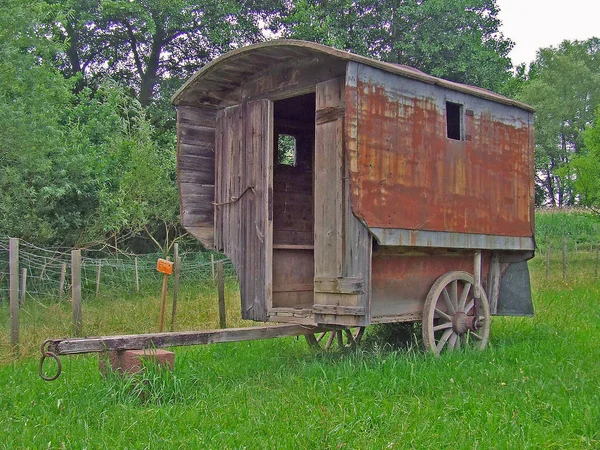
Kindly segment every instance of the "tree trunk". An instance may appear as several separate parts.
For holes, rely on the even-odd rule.
[[[79,53],[79,34],[71,22],[67,22],[65,26],[68,39],[68,46],[66,50],[67,55],[71,69],[71,76],[75,76],[79,73],[81,73],[81,77],[76,84],[74,88],[75,93],[81,92],[85,86]]]
[[[141,85],[139,97],[139,101],[144,106],[148,106],[153,98],[153,91],[158,79],[157,75],[160,63],[160,57],[164,40],[164,31],[161,27],[161,24],[155,19],[156,27],[156,33],[153,37],[151,50],[146,68],[145,73],[140,74],[141,78]]]

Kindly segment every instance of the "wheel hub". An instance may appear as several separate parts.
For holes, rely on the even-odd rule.
[[[453,316],[452,321],[452,328],[454,332],[460,335],[465,334],[468,330],[475,332],[482,328],[482,324],[480,320],[476,320],[475,316],[471,316],[461,311],[459,311]]]

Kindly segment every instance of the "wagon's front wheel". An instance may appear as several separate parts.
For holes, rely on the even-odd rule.
[[[423,339],[426,350],[438,355],[443,351],[459,350],[465,347],[469,347],[482,350],[486,347],[489,338],[490,326],[490,315],[487,297],[484,291],[480,288],[480,299],[474,299],[474,280],[471,274],[464,272],[457,271],[447,273],[438,278],[431,288],[426,299],[423,314]]]
[[[313,334],[305,335],[307,342],[312,349],[328,351],[337,344],[339,349],[354,349],[359,345],[364,333],[365,327],[355,327],[351,328],[332,330]]]

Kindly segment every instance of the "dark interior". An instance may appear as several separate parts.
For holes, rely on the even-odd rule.
[[[315,138],[315,93],[278,101],[274,103],[273,196],[273,307],[300,308],[312,308],[314,268],[313,255],[314,204],[313,191],[313,169]]]

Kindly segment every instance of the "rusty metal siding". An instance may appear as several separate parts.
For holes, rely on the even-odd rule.
[[[530,121],[531,114],[527,111],[385,72],[350,61],[348,66],[346,96],[347,103],[346,128],[353,212],[371,228],[420,230],[505,236],[531,237],[533,233],[533,222],[531,217],[533,173]],[[447,139],[446,118],[446,101],[463,104],[463,140]]]

